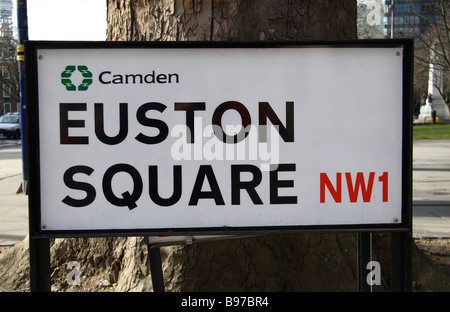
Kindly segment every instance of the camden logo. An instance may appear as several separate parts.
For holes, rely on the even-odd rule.
[[[93,82],[92,78],[92,74],[89,70],[86,65],[77,65],[79,66],[72,65],[68,65],[65,69],[61,74],[61,82],[65,87],[67,91],[86,91]],[[76,70],[81,73],[82,77],[83,77],[81,83],[77,86],[71,81],[72,73]]]

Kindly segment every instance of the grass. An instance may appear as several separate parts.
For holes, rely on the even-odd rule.
[[[417,125],[413,126],[413,139],[450,139],[450,124],[438,124],[432,125],[428,124],[430,125]]]

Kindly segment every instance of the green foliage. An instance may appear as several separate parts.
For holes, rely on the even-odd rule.
[[[413,128],[413,139],[450,139],[450,124],[434,124],[429,125],[415,125]]]
[[[114,292],[117,285],[117,283],[113,283],[110,287],[105,287],[101,289],[101,292]]]

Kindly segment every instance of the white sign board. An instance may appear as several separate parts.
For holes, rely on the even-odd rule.
[[[37,102],[39,170],[40,226],[42,231],[78,231],[127,230],[173,231],[191,229],[258,228],[360,226],[379,224],[397,224],[402,222],[403,82],[403,47],[330,46],[246,47],[146,47],[80,48],[74,43],[59,48],[36,44],[35,55]]]

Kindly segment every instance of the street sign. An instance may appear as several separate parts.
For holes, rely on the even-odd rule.
[[[147,43],[27,42],[28,103],[31,149],[30,210],[37,233],[48,235],[95,233],[143,233],[155,235],[233,234],[279,231],[400,229],[408,227],[410,203],[410,100],[411,41],[365,41],[342,43]]]

